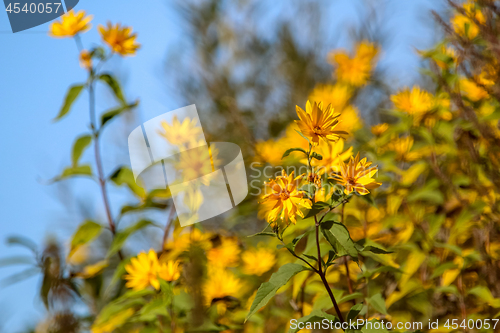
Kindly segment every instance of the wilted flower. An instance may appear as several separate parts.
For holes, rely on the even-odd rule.
[[[319,143],[319,139],[335,141],[339,139],[341,135],[346,135],[346,132],[336,130],[335,128],[339,123],[339,119],[340,113],[335,113],[330,104],[325,108],[323,108],[323,103],[319,101],[319,104],[315,102],[312,104],[307,100],[305,111],[297,105],[296,110],[300,120],[295,120],[301,131],[305,136],[311,138],[313,145],[317,145]]]
[[[354,157],[351,156],[350,161],[346,164],[341,160],[340,172],[333,175],[334,179],[344,186],[344,193],[347,195],[354,191],[355,191],[359,194],[364,195],[370,193],[369,190],[379,187],[381,183],[376,182],[372,177],[378,170],[377,166],[371,167],[371,162],[367,162],[366,157],[360,161],[359,153]]]
[[[295,178],[294,177],[294,171],[289,175],[286,174],[285,170],[282,170],[282,175],[277,177],[264,185],[270,189],[271,193],[267,194],[262,197],[263,201],[268,204],[270,209],[265,213],[266,219],[269,223],[275,222],[279,218],[283,221],[291,221],[295,224],[297,215],[304,217],[303,213],[301,212],[300,208],[311,209],[311,203],[304,193],[298,189],[298,185],[303,176],[302,174]]]
[[[265,273],[271,269],[275,265],[276,261],[276,257],[273,251],[263,247],[257,249],[253,249],[245,252],[242,256],[242,258],[244,265],[244,273],[251,275],[261,275]]]
[[[54,21],[51,25],[49,30],[49,34],[53,37],[58,38],[73,37],[79,33],[85,32],[90,29],[91,25],[89,23],[92,19],[92,15],[86,16],[84,11],[82,10],[75,14],[73,10],[72,10],[62,16],[60,21]]]
[[[118,23],[115,26],[108,22],[106,27],[99,25],[98,29],[104,42],[115,52],[123,56],[133,56],[140,47],[141,45],[136,43],[137,33],[132,33],[132,29],[130,27],[122,26]]]

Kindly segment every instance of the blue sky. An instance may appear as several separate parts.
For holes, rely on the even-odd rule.
[[[92,206],[99,193],[95,185],[84,181],[68,182],[59,186],[45,186],[42,181],[58,174],[70,161],[70,151],[74,137],[87,131],[88,116],[84,99],[78,101],[69,116],[55,124],[50,121],[57,113],[69,84],[85,81],[85,72],[78,66],[76,45],[71,39],[54,39],[47,36],[48,24],[15,34],[11,34],[6,12],[1,12],[0,17],[0,107],[0,173],[3,177],[0,194],[0,258],[28,253],[23,248],[7,247],[3,241],[8,235],[21,234],[40,244],[52,233],[67,238],[88,211],[98,210],[97,216],[102,216],[102,206]],[[92,1],[81,0],[76,9],[84,9],[93,15],[93,29],[81,37],[87,47],[100,40],[95,27],[109,20],[133,26],[142,47],[136,57],[114,60],[109,68],[117,73],[124,82],[124,89],[129,100],[140,98],[141,104],[136,117],[129,119],[134,125],[167,111],[183,106],[166,82],[163,74],[167,54],[182,55],[183,49],[177,48],[184,35],[180,18],[165,1],[157,0],[142,1],[120,0]],[[429,9],[441,9],[442,3],[430,0],[403,0],[375,1],[336,1],[332,15],[333,30],[340,33],[339,44],[348,40],[348,27],[363,24],[356,14],[366,2],[372,3],[387,20],[385,28],[390,36],[389,48],[384,51],[380,65],[386,68],[394,85],[410,85],[418,78],[419,61],[414,48],[429,48],[435,37]],[[34,277],[9,287],[0,287],[0,331],[13,332],[36,322],[44,310],[37,300],[38,277]],[[90,207],[64,206],[65,195],[74,185],[77,189],[76,196],[91,203]],[[112,137],[125,138],[129,134],[117,123],[108,127],[109,136],[104,138],[105,145],[124,145],[113,141]],[[127,153],[114,155],[104,147],[104,166],[108,173],[112,170],[111,161],[128,164]],[[108,93],[98,94],[98,109],[105,109],[114,105]],[[0,279],[19,271],[22,267],[0,268]],[[90,161],[91,155],[84,155],[83,159]]]

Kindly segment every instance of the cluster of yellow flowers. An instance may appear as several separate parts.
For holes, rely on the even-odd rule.
[[[122,56],[133,56],[140,47],[140,44],[136,43],[137,34],[132,32],[131,28],[126,26],[122,26],[118,23],[114,25],[108,22],[106,26],[99,25],[98,30],[101,36],[102,40],[106,43],[113,53],[116,53]],[[54,21],[51,25],[49,31],[49,35],[56,38],[72,38],[77,36],[81,33],[87,32],[91,27],[90,21],[92,20],[92,15],[88,15],[82,10],[76,13],[72,10],[62,16],[60,21]],[[80,51],[80,66],[88,70],[92,69],[92,53],[85,49]]]

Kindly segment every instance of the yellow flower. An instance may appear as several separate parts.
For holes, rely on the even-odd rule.
[[[387,148],[388,150],[396,152],[396,161],[408,162],[413,161],[419,159],[422,155],[418,152],[414,152],[416,151],[410,152],[410,151],[413,146],[414,140],[412,136],[405,136],[407,137],[396,138],[387,144]]]
[[[87,70],[90,70],[92,67],[92,57],[90,52],[86,50],[82,50],[80,53],[79,59],[80,65],[83,68]]]
[[[205,147],[200,147],[198,148],[190,149],[185,151],[179,155],[179,161],[174,165],[175,169],[182,173],[182,182],[191,180],[206,176],[201,181],[203,184],[208,185],[210,180],[209,174],[215,171],[222,163],[218,157],[218,150]]]
[[[154,250],[151,249],[148,253],[142,252],[135,258],[132,258],[130,264],[125,265],[125,269],[129,274],[124,277],[127,280],[126,287],[131,288],[136,291],[139,291],[145,289],[150,286],[152,286],[157,290],[161,287],[158,278],[158,268],[159,264],[157,255]]]
[[[375,64],[374,61],[378,51],[377,47],[372,43],[364,41],[357,45],[355,54],[352,58],[345,52],[331,52],[328,57],[330,63],[336,67],[335,74],[338,80],[344,82],[353,86],[358,87],[365,85],[367,83]]]
[[[209,260],[209,264],[222,267],[233,267],[238,264],[239,256],[241,251],[237,240],[232,238],[222,237],[220,245],[209,250],[207,254],[207,259]]]
[[[180,275],[180,262],[178,261],[169,260],[168,262],[162,263],[159,264],[158,272],[158,276],[162,279],[166,281],[174,281],[179,279]]]
[[[135,55],[136,51],[140,48],[140,44],[136,43],[137,34],[132,32],[132,28],[125,26],[122,27],[118,22],[115,26],[108,22],[106,27],[99,25],[98,29],[104,42],[115,52],[123,56],[130,56]]]
[[[211,242],[210,240],[212,236],[210,233],[204,233],[199,230],[195,228],[190,231],[183,232],[182,233],[183,229],[176,230],[173,237],[174,241],[170,243],[165,244],[165,250],[170,251],[172,257],[176,257],[183,252],[188,250],[191,245],[195,245],[207,251],[211,248]]]
[[[244,265],[244,269],[245,274],[252,275],[257,275],[259,276],[267,272],[275,265],[276,261],[276,257],[273,251],[262,247],[257,249],[253,249],[245,252],[242,256],[242,258]]]
[[[433,109],[435,105],[433,97],[428,91],[422,90],[417,86],[416,86],[411,89],[407,88],[395,95],[391,96],[391,100],[394,104],[397,109],[415,117],[419,119],[426,113]]]
[[[321,155],[324,158],[321,160],[312,159],[311,164],[315,169],[320,176],[326,173],[336,172],[339,171],[340,161],[345,161],[349,159],[352,155],[352,147],[344,151],[344,140],[338,140],[337,142],[331,143],[322,141],[316,148],[315,152]],[[307,158],[301,161],[307,164]]]
[[[172,125],[165,121],[161,121],[161,125],[164,131],[157,132],[166,139],[172,144],[179,147],[187,148],[191,148],[193,143],[200,138],[203,133],[201,127],[197,123],[197,119],[192,119],[188,117],[183,119],[182,124],[178,119],[176,115],[172,118]]]
[[[335,113],[330,104],[323,110],[323,102],[315,102],[311,105],[309,100],[306,104],[306,109],[305,111],[297,105],[296,110],[300,120],[295,120],[301,131],[305,136],[311,138],[313,145],[317,145],[319,142],[319,137],[326,141],[326,140],[337,141],[340,137],[340,135],[346,135],[346,132],[335,130],[335,127],[338,126],[340,113]]]
[[[359,153],[354,157],[351,156],[350,160],[346,165],[342,160],[339,173],[333,175],[334,179],[344,186],[344,193],[347,195],[354,191],[355,191],[359,194],[364,195],[368,194],[370,189],[374,189],[380,186],[382,184],[375,181],[372,177],[378,170],[377,166],[371,167],[370,168],[371,162],[367,162],[366,157],[360,161]]]
[[[386,132],[389,127],[389,124],[385,123],[380,123],[382,124],[378,124],[371,127],[371,131],[374,135],[379,136]]]
[[[203,290],[207,306],[211,305],[215,301],[217,301],[225,297],[238,295],[243,286],[242,282],[230,272],[221,268],[209,267],[208,272],[208,278],[203,288]]]
[[[468,97],[471,101],[477,101],[488,98],[489,96],[488,92],[482,87],[477,84],[472,80],[466,78],[462,78],[459,82],[460,88],[464,95]],[[481,80],[481,76],[477,78],[478,82],[486,86],[490,85],[488,81]]]
[[[91,333],[111,333],[115,331],[115,329],[123,325],[129,318],[133,316],[134,310],[130,308],[113,315],[114,316],[109,316],[108,320],[104,322],[99,322],[99,316],[98,318],[91,328]]]
[[[282,165],[282,155],[290,146],[308,149],[308,144],[297,131],[300,130],[296,123],[292,122],[286,128],[284,136],[276,140],[270,139],[270,140],[258,142],[256,146],[257,157],[260,161],[269,163],[273,165]],[[291,154],[286,159],[287,162],[294,162],[300,159],[300,154]]]
[[[476,21],[481,24],[485,24],[485,18],[483,14],[479,8],[476,8],[476,5],[472,2],[468,2],[463,5],[464,10],[465,10],[467,15],[465,16],[459,13],[456,14],[451,20],[452,26],[456,33],[469,39],[475,38],[479,33],[479,28],[471,18],[474,17]]]
[[[353,89],[345,84],[336,84],[334,85],[317,85],[311,93],[308,99],[311,101],[322,101],[326,105],[332,104],[331,105],[335,112],[340,113],[339,119],[339,123],[336,128],[338,131],[353,132],[362,127],[362,122],[358,115],[358,112],[356,108],[348,103],[353,94]]]
[[[73,10],[72,10],[62,16],[60,21],[54,21],[51,25],[49,31],[49,35],[53,37],[58,38],[73,37],[79,33],[85,32],[90,29],[91,25],[89,23],[92,19],[92,15],[85,16],[86,12],[82,10],[75,14]]]
[[[295,225],[296,221],[296,215],[303,217],[305,217],[299,208],[303,207],[311,210],[311,201],[304,196],[304,192],[298,190],[298,186],[303,175],[294,178],[294,171],[288,176],[283,168],[282,175],[265,184],[272,193],[266,194],[262,197],[264,203],[267,203],[269,208],[265,214],[267,222],[270,223],[274,222],[279,218],[283,221],[292,221]]]

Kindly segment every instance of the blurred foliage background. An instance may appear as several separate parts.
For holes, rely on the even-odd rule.
[[[282,160],[283,153],[302,139],[294,132],[295,104],[303,107],[308,99],[331,103],[341,115],[343,127],[351,134],[339,151],[323,151],[324,166],[331,167],[336,154],[352,148],[379,165],[378,181],[384,183],[365,200],[355,196],[344,209],[336,208],[331,217],[346,225],[353,241],[360,245],[373,244],[393,252],[385,255],[362,250],[359,266],[344,255],[328,271],[327,278],[344,315],[356,304],[363,304],[358,316],[368,319],[401,322],[440,320],[440,326],[432,332],[453,331],[443,325],[449,319],[492,319],[500,317],[498,216],[500,147],[498,78],[498,5],[495,1],[480,0],[466,3],[448,3],[442,12],[428,14],[437,41],[432,49],[414,50],[422,60],[418,86],[397,86],[379,65],[390,37],[376,6],[360,9],[363,24],[350,32],[346,49],[334,47],[337,33],[328,29],[332,14],[328,2],[296,2],[272,6],[260,1],[190,1],[171,4],[182,17],[182,26],[189,32],[180,44],[187,52],[171,52],[165,61],[165,76],[185,104],[197,104],[208,141],[236,142],[243,150],[252,193],[281,170],[280,166],[298,166],[303,162],[292,155]],[[148,193],[136,185],[126,164],[108,165],[101,175],[99,161],[93,160],[87,165],[80,164],[81,151],[94,149],[101,130],[112,122],[119,122],[121,137],[126,137],[136,119],[136,101],[123,92],[121,80],[106,66],[102,72],[91,73],[81,52],[80,61],[90,74],[81,96],[91,87],[108,91],[111,112],[98,110],[87,137],[79,136],[72,149],[72,163],[54,181],[80,176],[97,179],[96,197],[106,196],[106,188],[124,192],[121,200],[112,200],[110,214],[88,214],[68,239],[49,239],[41,246],[21,236],[7,239],[30,250],[27,256],[1,259],[3,264],[27,264],[26,270],[6,280],[7,284],[34,275],[41,276],[39,294],[47,315],[30,331],[39,332],[186,332],[190,331],[265,332],[287,332],[290,318],[313,320],[322,315],[336,315],[319,279],[306,272],[294,276],[263,309],[244,321],[257,290],[281,266],[294,261],[285,249],[276,249],[276,239],[249,237],[268,226],[259,213],[259,197],[251,194],[235,211],[183,230],[176,223],[168,191]],[[126,286],[125,276],[131,274],[134,261],[143,263],[140,271],[158,271],[144,281],[143,287]],[[312,226],[310,217],[289,228],[285,237],[292,239]],[[94,66],[109,53],[96,46],[97,40],[89,45]],[[295,244],[297,253],[308,254],[312,241],[308,235]],[[126,147],[117,145],[115,155],[126,154]],[[273,175],[264,176],[262,172],[272,167]],[[124,64],[138,60],[132,57],[123,59]],[[268,14],[279,19],[267,21]],[[136,257],[141,250],[149,254]]]

